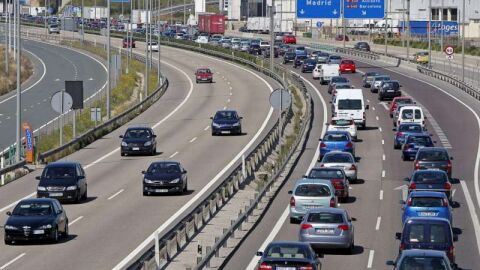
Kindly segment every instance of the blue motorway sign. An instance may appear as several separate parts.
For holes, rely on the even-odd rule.
[[[440,35],[442,34],[448,36],[457,36],[459,33],[459,26],[458,22],[452,21],[431,21],[431,35]],[[429,24],[428,21],[410,21],[410,31],[411,35],[418,36],[424,36],[428,35]],[[407,27],[408,26],[406,22],[400,21],[398,27],[400,32],[406,31]],[[405,28],[404,26],[405,23]]]
[[[385,0],[344,0],[344,17],[348,19],[369,19],[384,18],[385,14]]]
[[[297,0],[297,18],[320,18],[335,19],[340,18],[341,8],[340,4],[340,0]]]
[[[25,128],[26,145],[27,150],[33,150],[33,145],[32,138],[33,140],[32,136],[33,138],[32,130],[29,128],[27,128],[26,130]]]

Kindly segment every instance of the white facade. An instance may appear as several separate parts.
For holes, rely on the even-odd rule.
[[[241,18],[241,0],[229,0],[228,3],[227,12],[228,10],[227,18],[230,20],[240,20]]]
[[[205,0],[195,0],[195,17],[198,21],[198,14],[201,13],[205,13],[206,11],[206,4]]]
[[[103,7],[84,7],[83,13],[84,11],[84,17],[88,19],[97,19],[106,18],[108,14],[107,13],[107,8]]]
[[[149,22],[152,22],[151,17],[152,12],[151,11],[141,10],[133,10],[132,15],[132,23],[146,23],[147,21],[147,17],[149,20]]]

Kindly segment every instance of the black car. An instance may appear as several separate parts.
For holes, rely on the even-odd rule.
[[[305,55],[297,55],[294,60],[293,63],[293,67],[296,68],[299,66],[301,66],[303,63],[308,57]]]
[[[147,171],[142,171],[143,176],[143,196],[149,195],[153,193],[169,193],[173,192],[178,193],[183,193],[188,190],[188,186],[187,171],[183,168],[179,162],[171,161],[160,161],[151,163]]]
[[[268,48],[263,51],[263,55],[265,58],[269,58],[270,56],[270,49]],[[278,58],[279,56],[278,46],[277,48],[275,45],[274,50],[274,58]]]
[[[302,64],[301,68],[301,72],[304,73],[309,72],[313,72],[314,68],[315,69],[317,62],[317,60],[315,59],[306,59]]]
[[[87,182],[85,173],[81,165],[77,162],[55,162],[47,165],[43,170],[42,174],[36,177],[37,180],[40,180],[37,189],[37,198],[54,198],[62,201],[79,202],[82,200],[87,200]]]
[[[278,51],[280,56],[283,56],[286,52],[290,51],[291,47],[290,45],[286,44],[280,44],[278,45],[279,47],[279,51]]]
[[[354,45],[354,49],[365,51],[370,51],[370,47],[368,43],[366,42],[358,42]]]
[[[452,176],[452,163],[453,157],[450,157],[447,150],[442,147],[425,147],[419,149],[416,155],[414,163],[414,170],[435,169],[441,170],[446,172],[449,178],[453,177]]]
[[[248,51],[251,54],[257,55],[261,54],[261,49],[259,44],[251,44]]]
[[[212,129],[212,135],[225,134],[235,134],[239,135],[242,134],[242,125],[241,121],[244,117],[240,117],[236,111],[230,110],[220,110],[222,111],[217,111],[214,117],[211,117],[212,121],[211,127]]]
[[[408,192],[417,191],[426,191],[445,192],[449,200],[451,200],[452,190],[452,185],[446,172],[445,171],[428,169],[426,170],[418,170],[414,171],[410,178],[403,179],[408,183]]]
[[[67,238],[69,233],[68,226],[68,219],[65,211],[57,199],[46,198],[40,199],[36,198],[34,199],[28,199],[20,201],[15,207],[13,211],[5,213],[9,216],[4,227],[4,241],[6,245],[9,245],[16,241],[41,240],[49,240],[53,242],[58,242],[61,236]]]
[[[285,64],[289,62],[291,62],[295,60],[295,52],[289,51],[287,52],[285,52],[283,59],[283,64]]]
[[[402,94],[400,90],[401,85],[398,81],[394,80],[388,80],[390,81],[385,81],[381,84],[379,89],[378,96],[379,100],[382,101],[386,99],[393,99],[393,98],[401,96]]]
[[[126,130],[125,135],[121,135],[118,137],[122,138],[121,147],[121,156],[136,154],[143,154],[156,155],[156,148],[157,144],[156,140],[156,136],[151,128],[147,127],[131,127]]]
[[[280,241],[276,242],[271,242],[265,249],[265,251],[258,251],[256,255],[261,257],[258,263],[258,269],[306,269],[317,270],[321,269],[320,257],[315,253],[309,243],[289,241]]]
[[[327,92],[330,94],[332,94],[334,87],[336,83],[345,83],[343,84],[349,83],[349,81],[346,77],[338,76],[333,76],[330,81],[328,87]]]

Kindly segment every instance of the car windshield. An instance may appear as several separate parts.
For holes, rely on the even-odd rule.
[[[151,137],[152,134],[151,133],[148,129],[130,129],[128,130],[127,130],[124,136],[124,138],[147,138]]]
[[[396,90],[400,88],[400,86],[398,82],[385,82],[383,85],[384,88],[387,89],[394,89]]]
[[[438,197],[415,197],[411,198],[411,206],[418,207],[443,207],[443,202],[442,198]]]
[[[353,124],[353,120],[341,119],[335,119],[337,120],[332,120],[331,123],[332,125],[341,126],[348,126]]]
[[[419,151],[418,155],[417,156],[417,160],[424,161],[448,161],[449,159],[447,152],[443,150],[430,150],[426,151]]]
[[[404,109],[402,112],[402,119],[410,119],[410,120],[414,118],[415,115],[415,119],[419,119],[421,118],[421,114],[420,110],[416,109]]]
[[[200,73],[210,73],[212,72],[208,69],[198,69],[197,72]]]
[[[305,47],[297,47],[296,50],[301,51],[305,51]]]
[[[413,178],[413,182],[420,184],[439,184],[448,182],[448,177],[445,172],[441,171],[437,171],[431,170],[433,171],[419,171],[415,172]]]
[[[328,154],[324,156],[322,160],[322,163],[353,163],[353,159],[351,155],[345,154]]]
[[[315,168],[311,170],[308,176],[308,178],[323,179],[334,179],[343,178],[344,176],[343,171],[340,169],[315,169]]]
[[[46,167],[43,173],[43,178],[50,179],[56,179],[60,178],[67,179],[74,178],[75,176],[75,167],[71,166],[65,166],[61,167],[57,166],[52,166],[50,167]]]
[[[395,102],[397,104],[413,104],[413,100],[408,98],[403,98],[401,99],[396,99]]]
[[[361,110],[362,108],[362,101],[359,99],[354,100],[348,99],[342,99],[338,101],[338,109],[341,110]]]
[[[364,75],[367,77],[370,77],[377,76],[380,74],[377,72],[368,72]]]
[[[312,213],[308,214],[307,221],[307,222],[316,223],[329,224],[333,224],[344,223],[343,215],[339,213],[334,213],[323,212],[319,213]]]
[[[298,55],[295,57],[299,60],[307,59],[307,56],[305,55]]]
[[[297,187],[294,194],[297,196],[312,197],[327,197],[331,196],[330,190],[328,186],[327,185],[317,184],[302,184],[298,186]]]
[[[220,111],[222,112],[217,112],[214,118],[216,120],[236,120],[238,117],[236,112],[232,111]]]
[[[55,25],[50,25],[50,28],[58,28],[58,25],[54,24]]]
[[[336,76],[337,77],[333,77],[332,80],[331,78],[332,82],[336,83],[339,82],[348,83],[349,81],[348,79],[344,77]]]
[[[331,134],[326,134],[323,139],[323,141],[349,141],[349,139],[347,135],[345,134],[337,134],[329,133]]]
[[[335,85],[335,89],[351,89],[351,85],[348,83],[336,83]]]
[[[416,144],[426,146],[424,145],[429,145],[433,144],[431,138],[427,136],[408,136],[407,142],[405,143],[412,144]]]
[[[408,238],[409,243],[447,243],[447,237],[449,234],[445,225],[439,224],[411,224],[409,229]],[[426,225],[430,227],[430,238],[425,237],[425,229]]]
[[[295,245],[283,244],[279,244],[277,245],[273,245],[269,246],[265,253],[265,257],[268,258],[278,258],[293,259],[291,258],[300,259],[309,258],[308,252],[306,247]]]
[[[400,125],[399,127],[399,131],[402,132],[406,132],[419,133],[423,132],[421,125],[413,124],[414,125],[407,124],[409,125]]]
[[[153,174],[166,174],[179,173],[181,172],[180,167],[177,163],[169,162],[160,162],[156,163],[152,163],[149,167],[147,171],[148,173]]]
[[[329,60],[339,60],[342,58],[339,56],[334,56],[336,55],[328,57],[331,59]]]
[[[309,59],[305,61],[305,63],[310,65],[314,65],[318,62],[314,59]]]
[[[19,203],[15,208],[12,213],[12,215],[17,216],[45,216],[52,215],[53,211],[52,209],[52,205],[49,203]]]
[[[295,53],[293,52],[289,52],[285,53],[285,56],[292,57],[296,56],[295,55]]]
[[[447,262],[441,257],[418,256],[411,256],[405,257],[402,261],[400,267],[399,265],[399,270],[449,270],[448,266],[447,266],[449,262]]]

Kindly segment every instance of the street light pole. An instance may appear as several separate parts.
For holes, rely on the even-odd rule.
[[[432,14],[432,2],[433,1],[429,0],[429,7],[428,9],[429,13],[428,30],[428,49],[429,53],[428,58],[428,68],[431,68],[431,57],[432,59],[431,52],[431,47],[432,45],[431,40],[431,36],[432,28],[431,30]]]
[[[444,8],[444,0],[442,0],[441,5],[440,23],[441,26],[440,31],[440,36],[441,34],[440,41],[440,50],[443,50],[444,46],[444,26],[443,22],[444,22],[443,18]]]
[[[274,0],[271,0],[270,13],[270,49],[269,47],[270,53],[270,68],[273,73],[274,71],[274,43],[275,39],[274,18]],[[268,4],[267,7],[268,9]]]
[[[345,4],[343,0],[341,2],[341,12],[342,16],[343,32],[343,49],[347,48],[346,47],[346,28],[345,11]]]
[[[161,84],[160,79],[161,74],[160,69],[161,68],[160,59],[161,54],[160,52],[161,48],[160,44],[161,40],[160,19],[161,2],[158,0],[157,22],[158,32],[157,40],[158,44],[157,61],[157,75],[159,83]]]
[[[18,2],[15,7],[16,11],[16,41],[17,39],[16,46],[16,70],[17,72],[16,79],[17,88],[16,95],[16,144],[17,142],[16,149],[16,161],[18,162],[20,161],[21,139],[21,60],[21,41],[20,30],[21,32],[20,23],[20,6]]]
[[[81,8],[81,12],[82,28],[82,45],[84,42],[84,37],[85,39],[84,33],[85,35],[84,29],[84,25],[85,21],[84,16],[84,0],[82,0],[81,3],[82,7]]]
[[[462,20],[462,81],[465,81],[465,19],[466,9],[465,0],[463,0]]]
[[[111,41],[110,38],[111,27],[110,16],[110,10],[111,6],[110,1],[112,0],[107,0],[107,78],[106,101],[106,115],[107,119],[110,119],[111,114],[110,107],[110,97],[111,77],[111,62],[110,57],[111,59],[110,52]]]
[[[146,58],[145,65],[144,85],[145,86],[144,91],[144,97],[145,99],[148,95],[148,87],[149,89],[148,80],[149,82],[148,76],[149,72],[149,68],[148,59],[149,51],[148,32],[149,34],[148,27],[149,20],[148,5],[148,1],[150,0],[144,0],[144,5],[146,12],[146,22],[145,24],[147,28],[145,31],[145,60]]]
[[[10,14],[8,6],[8,1],[6,4],[6,11],[7,9],[5,20],[5,63],[5,71],[8,77],[9,69],[9,49],[10,51],[8,40],[9,40],[10,28],[10,18],[9,20]]]
[[[407,0],[407,50],[406,54],[408,60],[410,55],[409,53],[410,45],[410,35],[411,31],[410,22],[410,0]]]

